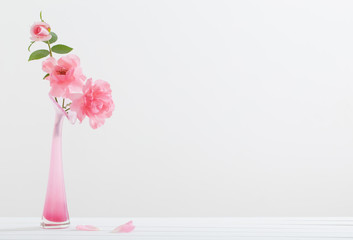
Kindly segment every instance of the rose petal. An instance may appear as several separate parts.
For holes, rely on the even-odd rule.
[[[112,232],[117,233],[117,232],[122,233],[128,233],[134,230],[135,228],[135,226],[134,226],[132,221],[129,221],[129,222],[119,226],[115,228]]]
[[[77,113],[73,111],[69,111],[68,114],[68,119],[71,124],[75,124],[77,119]]]
[[[42,70],[45,72],[50,74],[54,69],[57,63],[56,59],[54,57],[50,57],[48,58],[44,61],[42,63]]]
[[[99,231],[100,229],[94,226],[90,225],[77,225],[76,228],[76,230],[83,231]]]

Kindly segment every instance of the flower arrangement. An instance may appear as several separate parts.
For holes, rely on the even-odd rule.
[[[41,11],[40,16],[40,22],[35,22],[30,29],[31,39],[32,40],[28,48],[29,52],[33,43],[42,43],[46,45],[48,49],[42,49],[32,52],[29,57],[28,61],[36,60],[46,58],[42,63],[42,70],[46,73],[43,79],[49,81],[50,85],[49,95],[56,101],[67,115],[71,122],[75,122],[77,118],[81,123],[88,116],[90,125],[94,129],[103,125],[106,118],[111,117],[114,107],[114,103],[112,99],[111,90],[109,83],[102,80],[93,81],[92,78],[86,78],[82,71],[79,57],[73,54],[68,54],[74,49],[65,45],[61,44],[52,45],[58,40],[58,36],[52,31],[50,25],[43,20]],[[58,59],[53,56],[54,53],[59,54],[67,54]]]
[[[56,44],[58,38],[57,34],[53,32],[50,25],[42,19],[42,13],[40,13],[40,21],[34,23],[30,29],[30,37],[31,41],[28,49],[29,53],[33,44],[43,44],[47,48],[34,51],[30,54],[28,61],[43,59],[42,65],[42,69],[45,73],[43,79],[49,82],[50,87],[49,96],[55,107],[54,131],[53,132],[50,163],[49,174],[46,197],[41,224],[42,228],[65,228],[69,226],[70,222],[66,198],[62,158],[62,129],[63,121],[65,117],[69,119],[71,123],[75,123],[77,119],[81,122],[87,117],[90,125],[94,130],[105,123],[106,118],[111,117],[114,109],[114,104],[111,93],[112,93],[109,83],[102,80],[93,81],[92,78],[87,78],[84,74],[81,67],[79,57],[70,53],[73,49],[71,47],[61,44]],[[54,57],[54,54],[63,54],[60,58]],[[127,226],[132,230],[131,226]]]

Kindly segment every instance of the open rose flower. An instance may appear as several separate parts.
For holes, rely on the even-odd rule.
[[[30,29],[30,33],[31,35],[30,39],[34,41],[46,41],[50,40],[52,36],[50,34],[50,25],[44,22],[35,22]]]
[[[54,97],[67,97],[70,93],[81,92],[82,88],[84,84],[85,77],[82,73],[82,70],[80,66],[80,59],[76,55],[70,54],[60,58],[58,61],[55,58],[51,57],[45,60],[42,64],[42,69],[50,75],[45,78],[50,81],[51,90],[50,91],[50,95]]]
[[[102,80],[97,80],[93,83],[92,79],[90,77],[82,89],[83,93],[71,94],[70,98],[72,101],[71,106],[71,110],[77,112],[77,117],[81,123],[86,115],[89,119],[89,121],[92,128],[95,129],[103,125],[105,121],[105,119],[111,117],[112,113],[114,109],[114,103],[112,99],[111,92],[110,84]]]

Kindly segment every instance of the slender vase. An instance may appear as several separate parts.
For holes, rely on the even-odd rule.
[[[64,228],[68,227],[70,223],[67,205],[64,180],[62,157],[62,128],[63,122],[67,114],[53,98],[50,99],[54,102],[53,103],[55,111],[55,120],[52,141],[51,155],[49,175],[47,190],[42,220],[41,224],[42,228]]]

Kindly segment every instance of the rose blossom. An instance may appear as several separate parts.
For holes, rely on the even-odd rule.
[[[30,39],[34,41],[47,41],[51,39],[52,37],[50,34],[50,25],[44,22],[35,22],[30,29],[30,33],[31,35]]]
[[[50,81],[51,90],[50,91],[50,95],[54,97],[67,97],[70,93],[80,92],[84,84],[85,77],[82,73],[82,70],[80,66],[80,59],[76,55],[70,54],[60,58],[57,62],[55,58],[51,57],[42,62],[42,67],[43,71],[48,72],[49,76],[45,78]]]
[[[105,121],[105,119],[111,117],[112,113],[114,109],[114,103],[112,99],[111,92],[110,84],[102,80],[97,80],[93,83],[92,79],[90,77],[82,89],[83,93],[79,93],[73,94],[69,97],[72,101],[70,108],[77,113],[77,117],[81,123],[86,115],[90,120],[90,124],[93,129],[95,129],[103,125]]]

